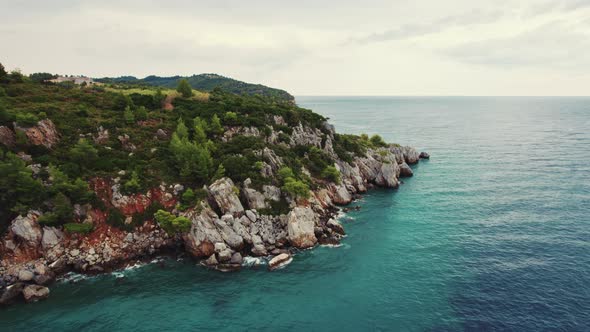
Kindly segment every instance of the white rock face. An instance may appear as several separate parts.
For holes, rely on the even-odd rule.
[[[35,212],[29,212],[26,217],[20,216],[16,217],[12,223],[10,230],[30,247],[37,247],[40,243],[42,235],[41,229],[37,222],[37,219],[39,215]]]
[[[314,233],[314,228],[316,221],[316,216],[311,208],[295,207],[289,214],[287,218],[288,220],[287,226],[288,230],[288,238],[292,245],[299,248],[306,248],[314,246],[316,244],[317,240]]]
[[[254,189],[250,188],[243,188],[242,192],[249,208],[252,209],[263,209],[268,207],[265,200],[265,196],[261,193]]]
[[[44,227],[43,230],[42,242],[41,242],[43,250],[44,249],[48,249],[52,248],[58,244],[59,243],[60,243],[63,238],[63,232],[54,227]]]
[[[216,180],[208,189],[210,194],[219,208],[223,214],[231,214],[235,216],[240,216],[244,213],[244,209],[237,195],[234,184],[232,180],[226,177]]]

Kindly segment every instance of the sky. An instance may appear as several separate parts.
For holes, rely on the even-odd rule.
[[[216,73],[249,82],[259,83],[284,89],[295,95],[518,95],[525,96],[590,95],[590,0],[447,0],[443,1],[421,0],[404,1],[398,0],[307,0],[289,1],[277,0],[153,1],[149,0],[53,1],[0,0],[0,62],[9,69],[19,68],[23,73],[44,72],[87,75],[93,77],[132,75],[142,77],[152,74],[162,76]]]

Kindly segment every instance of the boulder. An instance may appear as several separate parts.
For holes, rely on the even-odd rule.
[[[397,188],[399,185],[398,179],[399,171],[399,167],[395,161],[395,160],[391,161],[382,163],[377,176],[374,182],[379,186],[389,188]]]
[[[9,128],[5,126],[0,126],[0,143],[8,147],[12,147],[15,146],[16,142],[16,138],[14,132]]]
[[[232,257],[232,251],[228,248],[224,249],[217,253],[217,255],[219,262],[223,262],[224,263],[230,261]]]
[[[237,195],[239,191],[234,185],[233,181],[226,177],[224,177],[216,181],[209,186],[208,190],[210,195],[222,214],[231,214],[235,216],[240,216],[244,213],[244,209]]]
[[[339,185],[334,187],[334,192],[332,200],[334,204],[343,205],[349,204],[352,200],[352,196],[344,185]]]
[[[263,185],[263,194],[266,199],[274,201],[280,201],[281,194],[281,190],[277,187],[272,185]]]
[[[37,285],[28,285],[23,289],[22,293],[26,302],[30,303],[31,302],[35,302],[44,299],[48,297],[50,292],[48,288],[43,286]]]
[[[205,259],[205,264],[209,266],[213,266],[218,264],[218,262],[216,258],[215,254],[212,254],[206,261]]]
[[[326,225],[335,232],[341,235],[344,235],[345,233],[343,226],[336,220],[334,219],[329,219]]]
[[[288,238],[292,245],[299,248],[306,248],[314,246],[316,244],[317,240],[314,233],[314,228],[316,220],[316,216],[312,209],[308,207],[295,207],[288,215],[287,220]]]
[[[292,261],[292,257],[287,253],[283,253],[274,257],[270,260],[268,264],[270,270],[274,270],[288,264]]]
[[[222,236],[215,225],[215,222],[218,218],[211,208],[204,203],[200,214],[189,214],[184,216],[190,219],[192,223],[190,231],[183,235],[186,250],[194,256],[197,257],[208,257],[214,253],[214,243],[223,242]]]
[[[233,254],[231,258],[230,263],[235,264],[239,264],[241,265],[243,261],[243,259],[242,255],[238,252],[237,252]]]
[[[403,177],[411,177],[413,176],[413,172],[412,170],[408,164],[404,162],[400,166],[400,176]]]
[[[59,243],[60,243],[63,238],[63,232],[54,227],[44,227],[43,232],[41,244],[43,249],[48,249],[52,248],[58,244]]]
[[[24,131],[30,143],[37,146],[42,145],[49,149],[59,142],[59,135],[53,122],[49,119],[45,119],[38,122],[36,126],[26,128],[14,127],[18,130]]]
[[[38,214],[34,212],[29,212],[25,217],[18,215],[13,221],[10,229],[14,234],[28,245],[28,246],[36,248],[40,243],[42,236],[41,229],[37,222]]]
[[[244,188],[242,191],[243,196],[247,204],[250,209],[264,209],[268,207],[268,206],[265,200],[265,196],[261,193],[254,189],[250,188]]]
[[[419,158],[422,159],[429,159],[430,157],[430,155],[426,152],[422,152],[419,154]]]
[[[1,293],[0,298],[0,305],[4,305],[9,304],[15,301],[22,293],[23,289],[26,285],[23,283],[19,282],[5,288],[3,292],[0,290]]]
[[[26,269],[23,269],[19,271],[18,276],[19,281],[23,281],[25,282],[33,280],[34,276],[34,273]]]

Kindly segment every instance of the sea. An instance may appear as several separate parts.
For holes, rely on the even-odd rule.
[[[342,214],[340,219],[348,234],[340,246],[321,247],[299,252],[287,267],[271,272],[257,262],[237,273],[221,273],[207,270],[190,259],[163,259],[93,278],[73,274],[52,286],[49,299],[33,304],[20,304],[0,309],[0,331],[493,331],[590,331],[590,98],[540,97],[323,97],[297,96],[297,104],[326,116],[340,133],[381,135],[386,141],[413,146],[432,155],[430,159],[413,166],[414,174],[395,190],[372,190],[352,205],[362,209]]]

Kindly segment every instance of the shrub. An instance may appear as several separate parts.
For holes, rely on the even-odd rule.
[[[15,118],[18,125],[22,127],[31,127],[36,125],[39,120],[39,119],[36,115],[29,113],[17,113]]]
[[[64,224],[64,230],[67,232],[72,233],[87,234],[91,233],[93,229],[93,225],[92,224],[84,223],[66,223],[68,224]]]
[[[309,198],[310,193],[309,190],[310,190],[308,185],[301,181],[293,178],[287,178],[283,186],[282,185],[282,190],[283,190],[288,193],[295,197],[302,198]]]
[[[177,217],[170,213],[166,211],[162,210],[158,210],[154,215],[156,221],[168,234],[172,235],[181,232],[186,232],[190,230],[191,222],[188,218],[181,216]]]
[[[126,230],[130,229],[130,226],[125,224],[125,220],[126,218],[121,211],[115,208],[110,208],[108,212],[108,216],[106,222],[110,225],[120,229]]]
[[[387,143],[383,140],[381,136],[376,134],[376,135],[371,136],[370,141],[373,147],[386,147],[387,145]]]
[[[327,166],[322,172],[321,174],[322,178],[340,185],[340,179],[341,175],[337,168],[334,166]]]

